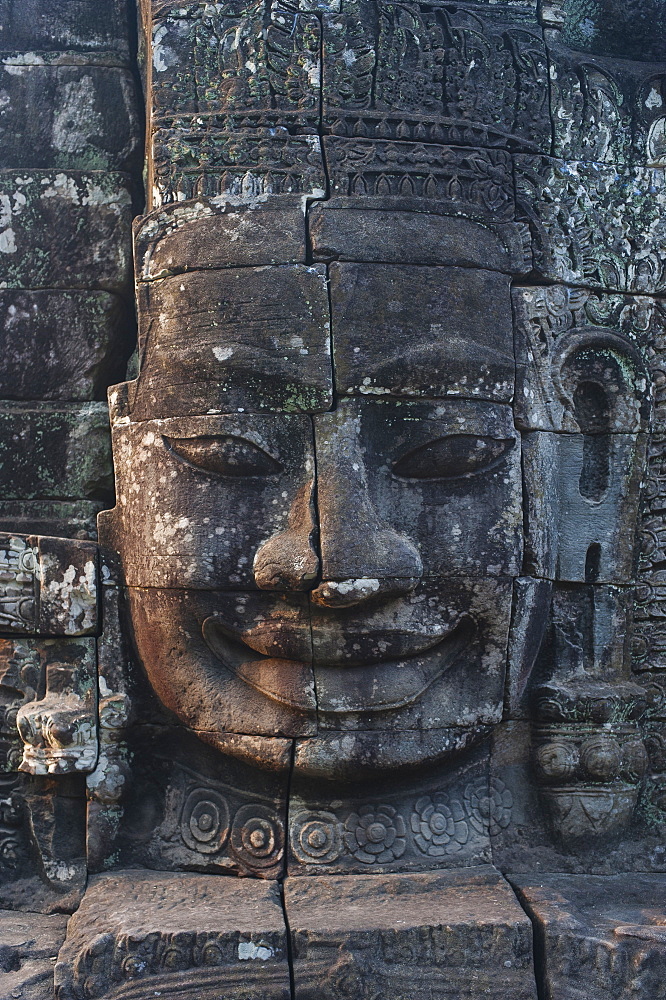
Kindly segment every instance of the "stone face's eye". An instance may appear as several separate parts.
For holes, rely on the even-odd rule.
[[[500,462],[514,445],[513,439],[501,439],[472,435],[450,435],[436,440],[410,451],[395,462],[392,471],[398,477],[412,479],[451,479],[469,476],[488,470]]]
[[[164,436],[165,443],[170,450],[187,463],[206,472],[229,477],[263,477],[273,475],[281,469],[279,463],[259,447],[245,439],[229,435],[180,438]]]

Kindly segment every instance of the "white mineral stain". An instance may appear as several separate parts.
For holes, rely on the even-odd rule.
[[[274,956],[274,949],[263,945],[256,945],[252,942],[239,942],[238,949],[238,956],[240,960],[258,959],[265,961]]]
[[[169,47],[162,44],[167,34],[167,28],[161,25],[155,32],[153,36],[153,65],[156,72],[160,73],[165,71],[177,63],[177,58],[175,52]]]
[[[80,79],[65,84],[59,94],[60,102],[53,119],[52,134],[52,145],[61,152],[75,153],[88,142],[90,135],[102,135],[104,123],[101,114],[95,110],[95,90],[92,76],[86,75]]]
[[[64,173],[58,173],[51,182],[47,177],[42,180],[43,189],[41,193],[41,198],[59,198],[69,201],[73,204],[80,204],[79,192],[75,180]]]
[[[77,876],[77,870],[74,866],[70,866],[63,862],[58,861],[54,862],[43,860],[44,867],[46,871],[47,876],[50,880],[63,882],[70,881]]]
[[[2,59],[5,71],[11,75],[22,75],[25,71],[26,67],[37,65],[44,65],[44,59],[36,53],[32,52],[27,52],[16,55],[8,56]]]
[[[131,202],[131,197],[128,191],[124,188],[105,190],[99,186],[89,181],[86,187],[86,192],[81,200],[81,205],[91,205],[104,206],[109,205],[128,206]]]
[[[210,204],[224,209],[228,206],[233,207],[244,207],[250,209],[257,209],[268,200],[268,194],[257,193],[250,197],[249,195],[241,196],[230,193],[225,193],[210,198]]]
[[[212,348],[213,353],[217,360],[222,362],[229,359],[234,354],[233,348],[229,347],[216,347],[218,346]]]
[[[77,568],[71,564],[66,569],[61,580],[54,579],[49,581],[47,591],[51,597],[62,603],[63,608],[67,608],[68,614],[68,620],[66,631],[71,634],[89,627],[93,624],[96,605],[96,575],[94,563],[90,560],[85,563],[82,573],[77,576]],[[43,568],[44,573],[48,574],[48,563]]]
[[[86,777],[86,784],[89,790],[95,791],[104,785],[105,796],[113,800],[119,798],[126,778],[118,765],[110,761],[108,756],[103,751],[99,757],[97,766],[93,772]]]
[[[9,227],[0,232],[0,253],[17,253],[17,248],[15,240],[15,234],[12,228]]]
[[[387,395],[392,391],[388,388],[377,386],[371,386],[366,384],[359,386],[359,391],[365,395]]]
[[[311,86],[316,87],[319,85],[320,79],[320,66],[318,61],[309,60],[305,60],[303,64],[303,68],[308,75],[308,79]]]
[[[663,105],[663,100],[661,94],[653,87],[645,101],[645,106],[650,109],[660,107]]]
[[[26,204],[26,198],[22,191],[15,191],[12,200],[8,194],[0,194],[0,252],[7,253],[17,253],[15,234],[11,224],[14,217],[20,215]],[[18,177],[15,183],[20,184]]]
[[[380,581],[375,578],[357,578],[343,581],[333,581],[327,582],[326,586],[328,589],[336,591],[341,594],[347,594],[357,592],[374,592],[380,589]]]

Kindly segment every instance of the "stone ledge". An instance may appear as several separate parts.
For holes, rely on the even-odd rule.
[[[285,882],[286,913],[291,930],[296,1000],[337,1000],[350,997],[361,999],[388,995],[398,1000],[455,1000],[484,998],[537,1000],[532,960],[532,928],[507,882],[491,865],[461,871],[402,875],[292,877]]]
[[[92,878],[80,908],[69,924],[67,938],[59,956],[55,977],[57,1000],[164,996],[176,1000],[218,1000],[223,990],[224,999],[290,1000],[286,931],[276,883],[214,876],[128,870]]]

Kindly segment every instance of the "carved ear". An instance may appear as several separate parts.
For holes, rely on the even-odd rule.
[[[607,329],[588,327],[583,329],[573,329],[558,342],[552,354],[552,376],[555,389],[563,408],[561,430],[593,434],[616,433],[637,433],[647,428],[650,407],[646,366],[639,350],[632,342]]]
[[[542,411],[550,422],[550,429],[535,429],[523,434],[523,466],[525,470],[527,523],[526,556],[533,575],[573,583],[628,583],[633,576],[634,547],[641,476],[644,466],[649,415],[648,381],[640,352],[631,341],[603,328],[572,329],[553,344],[545,381],[548,404]]]
[[[583,331],[574,329],[561,340],[554,355],[554,381],[563,406],[563,421],[560,433],[556,435],[556,490],[558,507],[556,579],[571,582],[602,582],[620,584],[631,580],[641,474],[644,465],[649,407],[646,372],[640,353],[632,343],[607,330],[588,328]]]

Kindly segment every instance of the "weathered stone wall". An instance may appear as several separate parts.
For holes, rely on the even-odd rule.
[[[121,0],[53,3],[48,0],[1,0],[0,9],[0,471],[1,588],[0,691],[0,909],[0,919],[2,997],[53,997],[53,962],[65,932],[66,915],[77,906],[86,883],[86,773],[97,761],[97,639],[102,623],[97,607],[96,514],[113,502],[114,492],[106,389],[125,375],[135,336],[131,259],[131,220],[142,205],[141,173],[143,126],[129,7]]]

